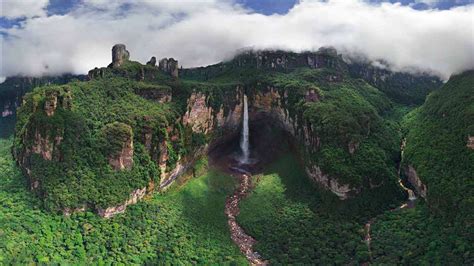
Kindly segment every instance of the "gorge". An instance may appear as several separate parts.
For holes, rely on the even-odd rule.
[[[112,62],[109,66],[90,70],[86,80],[74,80],[38,87],[21,97],[15,94],[12,101],[2,99],[9,111],[17,115],[12,154],[28,185],[41,212],[69,226],[64,232],[73,231],[84,254],[96,253],[108,263],[112,253],[127,263],[266,264],[295,264],[407,263],[390,248],[400,244],[386,244],[384,240],[399,236],[390,229],[419,233],[417,224],[432,226],[441,220],[425,218],[432,213],[455,213],[456,222],[448,223],[446,231],[426,230],[432,235],[420,237],[424,244],[400,250],[440,249],[446,247],[425,244],[431,240],[459,234],[457,230],[468,222],[470,201],[453,192],[471,193],[467,188],[431,177],[439,167],[434,164],[426,147],[438,147],[432,142],[446,135],[428,135],[431,129],[443,128],[439,121],[452,125],[456,135],[450,156],[462,163],[461,170],[452,174],[468,184],[472,158],[470,118],[473,114],[468,107],[457,110],[460,117],[453,119],[453,103],[441,101],[448,92],[464,106],[472,106],[472,71],[455,76],[442,87],[439,78],[425,74],[397,73],[362,62],[348,61],[333,48],[324,47],[314,52],[295,53],[283,51],[245,51],[228,61],[205,67],[179,68],[177,59],[167,58],[157,61],[153,56],[145,65],[131,60],[133,56],[122,43],[112,48]],[[465,244],[469,236],[446,240],[454,247],[456,262],[472,261],[471,247]],[[105,237],[110,228],[134,239],[134,244]],[[417,108],[413,107],[410,92],[423,99],[430,92],[425,104]],[[90,246],[99,235],[105,239],[109,248],[96,249]],[[65,262],[91,262],[95,259],[83,257]],[[425,258],[422,252],[414,253],[417,259]]]

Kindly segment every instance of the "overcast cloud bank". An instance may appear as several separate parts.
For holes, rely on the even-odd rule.
[[[2,45],[0,76],[25,75],[52,75],[66,73],[83,74],[97,66],[106,66],[111,60],[110,49],[114,43],[125,43],[131,54],[131,59],[145,63],[151,56],[176,58],[183,67],[203,66],[230,58],[239,48],[252,46],[258,49],[276,48],[294,51],[316,50],[322,46],[333,46],[345,54],[362,54],[373,60],[384,59],[395,70],[406,70],[419,69],[432,71],[445,79],[450,75],[474,67],[474,5],[459,7],[448,10],[415,10],[406,6],[387,3],[376,5],[354,0],[334,1],[302,1],[286,14],[267,16],[253,12],[229,0],[225,1],[210,0],[192,4],[188,1],[124,0],[85,0],[82,4],[66,15],[47,16],[42,8],[46,6],[43,1],[32,1],[41,3],[30,9],[18,8],[12,4],[26,1],[11,1],[9,5],[3,4],[3,15],[10,18],[22,16],[28,17],[19,27],[4,30],[0,38]],[[28,10],[24,15],[20,10]]]

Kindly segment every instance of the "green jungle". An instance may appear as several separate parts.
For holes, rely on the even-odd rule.
[[[474,259],[474,70],[454,75],[445,83],[433,76],[396,73],[381,81],[360,74],[369,68],[365,64],[346,63],[334,49],[321,49],[313,53],[295,53],[280,51],[246,52],[229,61],[201,68],[179,69],[173,59],[144,65],[125,56],[107,67],[92,69],[87,76],[67,77],[23,83],[10,78],[0,85],[1,104],[10,99],[23,99],[14,116],[0,118],[0,265],[48,264],[151,265],[240,265],[255,264],[250,256],[270,264],[359,265],[473,265]],[[232,224],[230,195],[238,197],[236,222],[255,242],[250,248],[252,256],[244,252]],[[240,164],[234,154],[240,154],[245,133],[251,158]],[[21,96],[13,93],[12,84],[22,84]],[[237,193],[243,185],[248,185],[247,192]]]

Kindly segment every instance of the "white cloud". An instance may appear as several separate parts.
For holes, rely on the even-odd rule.
[[[49,0],[0,0],[0,16],[10,19],[25,17],[44,16],[46,13],[44,9],[48,6]]]
[[[110,48],[116,43],[125,43],[133,60],[145,62],[152,56],[177,58],[184,67],[199,66],[218,62],[229,57],[239,48],[251,46],[258,48],[281,48],[296,51],[317,49],[321,46],[331,45],[346,53],[361,53],[372,59],[385,59],[395,69],[421,68],[435,71],[446,79],[451,73],[474,67],[474,5],[442,11],[436,10],[421,11],[397,4],[371,5],[357,0],[333,1],[302,1],[285,15],[266,16],[254,13],[228,1],[207,0],[199,3],[182,0],[176,2],[152,0],[122,1],[85,0],[81,7],[66,15],[34,18],[26,20],[22,27],[7,30],[9,37],[3,39],[4,44],[2,55],[3,67],[0,76],[56,74],[65,72],[84,73],[97,66],[106,66],[111,60]],[[119,8],[124,4],[128,6],[127,11]]]

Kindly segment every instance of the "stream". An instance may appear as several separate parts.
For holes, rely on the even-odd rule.
[[[253,250],[253,247],[256,242],[256,240],[245,232],[241,226],[237,223],[236,218],[240,211],[239,206],[238,206],[241,199],[245,198],[251,190],[251,173],[237,167],[230,167],[230,170],[235,174],[233,174],[239,181],[239,186],[234,190],[233,194],[226,198],[225,213],[228,219],[228,223],[231,235],[231,238],[252,265],[265,265],[268,263],[263,260],[259,254]]]
[[[390,212],[396,211],[407,208],[412,208],[415,206],[415,202],[417,198],[414,192],[410,189],[406,187],[403,183],[401,179],[401,166],[399,163],[398,168],[398,175],[399,179],[398,180],[400,187],[402,187],[408,193],[408,197],[406,201],[401,205],[395,208],[388,210]],[[365,234],[364,241],[366,242],[369,254],[370,261],[372,261],[371,240],[372,240],[371,235],[371,228],[372,224],[376,221],[377,216],[369,220],[365,225]],[[403,152],[406,142],[403,138],[400,146],[401,156],[403,159]]]

